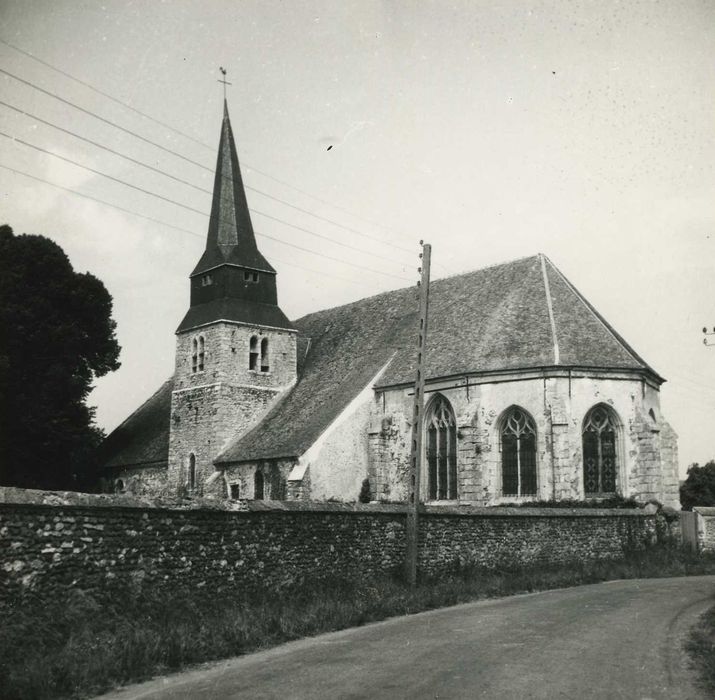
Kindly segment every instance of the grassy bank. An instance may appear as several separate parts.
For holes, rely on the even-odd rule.
[[[653,577],[715,573],[715,556],[698,556],[675,548],[655,547],[646,551],[630,553],[624,561],[587,562],[559,568],[521,568],[491,573],[472,568],[455,569],[450,576],[439,581],[425,581],[413,590],[389,577],[363,585],[334,580],[306,585],[283,595],[239,601],[232,597],[211,595],[209,591],[175,592],[171,596],[115,590],[111,604],[102,604],[81,590],[70,591],[64,600],[41,601],[28,598],[2,614],[0,629],[0,696],[6,700],[88,696],[120,684],[179,669],[193,663],[232,656],[298,638],[401,615],[478,599],[622,578]]]
[[[715,695],[715,605],[702,615],[697,625],[692,631],[686,647],[692,663],[698,674],[701,686],[711,695]]]

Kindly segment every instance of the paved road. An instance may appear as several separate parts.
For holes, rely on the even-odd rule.
[[[694,687],[681,646],[683,637],[699,615],[711,605],[715,589],[715,576],[670,579],[621,581],[473,603],[387,621],[301,641],[134,686],[103,696],[104,700],[290,699],[301,700],[424,698],[608,698],[690,700],[702,697]]]

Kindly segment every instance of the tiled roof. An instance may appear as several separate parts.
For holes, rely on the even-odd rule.
[[[475,373],[550,367],[570,367],[641,371],[661,382],[660,377],[638,356],[544,256],[535,256],[432,282],[430,289],[430,315],[425,376],[429,379]],[[306,451],[349,403],[391,359],[378,384],[379,388],[412,383],[416,359],[417,287],[410,287],[367,298],[347,305],[307,315],[293,324],[299,330],[298,382],[252,431],[237,439],[215,460],[219,463],[297,456]],[[116,441],[115,432],[125,431],[127,446],[108,463],[129,463],[123,459],[167,455],[171,382],[167,384],[107,439]],[[149,444],[143,449],[141,433]]]
[[[470,373],[560,366],[611,369],[642,370],[659,379],[650,367],[618,336],[544,256],[534,256],[433,282],[430,291],[430,312],[425,377],[429,379]],[[301,335],[312,339],[296,386],[253,430],[230,445],[217,459],[219,463],[301,455],[391,358],[396,354],[378,383],[379,388],[414,382],[416,355],[417,291],[415,287],[382,294],[344,306],[313,313],[295,322]],[[547,296],[547,279],[550,293],[553,327]]]
[[[164,383],[155,393],[108,436],[100,447],[98,458],[103,468],[109,468],[121,466],[146,466],[162,464],[167,465],[168,455],[171,398],[174,382],[173,377]]]
[[[291,330],[295,328],[294,324],[289,320],[278,306],[239,298],[221,298],[202,304],[190,307],[179,326],[177,332],[222,320],[241,322],[250,319],[251,325],[262,325],[270,327]]]

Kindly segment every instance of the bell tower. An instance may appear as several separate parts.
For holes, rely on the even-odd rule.
[[[206,247],[190,278],[190,308],[177,329],[175,383],[172,400],[169,446],[169,482],[172,489],[200,495],[222,495],[222,482],[214,476],[213,460],[229,442],[251,429],[281,394],[293,385],[296,379],[296,330],[278,305],[275,270],[258,249],[248,207],[227,106],[225,100]]]

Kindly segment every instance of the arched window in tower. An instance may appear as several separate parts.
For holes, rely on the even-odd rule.
[[[249,343],[249,370],[258,370],[259,359],[258,338],[257,336],[251,336]]]
[[[193,338],[192,343],[192,348],[191,363],[192,373],[196,373],[198,364],[198,342],[196,338]]]
[[[258,468],[255,473],[254,480],[254,499],[259,500],[264,500],[264,477],[262,472]]]
[[[521,407],[513,406],[505,413],[500,423],[500,434],[502,481],[502,496],[535,496],[537,492],[536,457],[536,429],[533,419]]]
[[[188,477],[187,484],[189,490],[193,492],[196,486],[196,460],[195,456],[192,452],[189,457],[188,473]]]
[[[430,500],[457,500],[457,464],[456,423],[453,411],[448,401],[442,395],[437,395],[432,401],[426,414],[426,453],[428,469],[428,496]]]
[[[582,435],[583,443],[584,487],[585,495],[590,496],[616,493],[618,466],[617,446],[620,421],[614,412],[602,403],[595,406],[589,411],[584,420]]]
[[[264,337],[261,341],[261,353],[260,351],[261,359],[261,372],[269,372],[269,343],[268,338]]]
[[[204,371],[205,359],[205,341],[203,336],[199,336],[198,341],[198,371]]]

